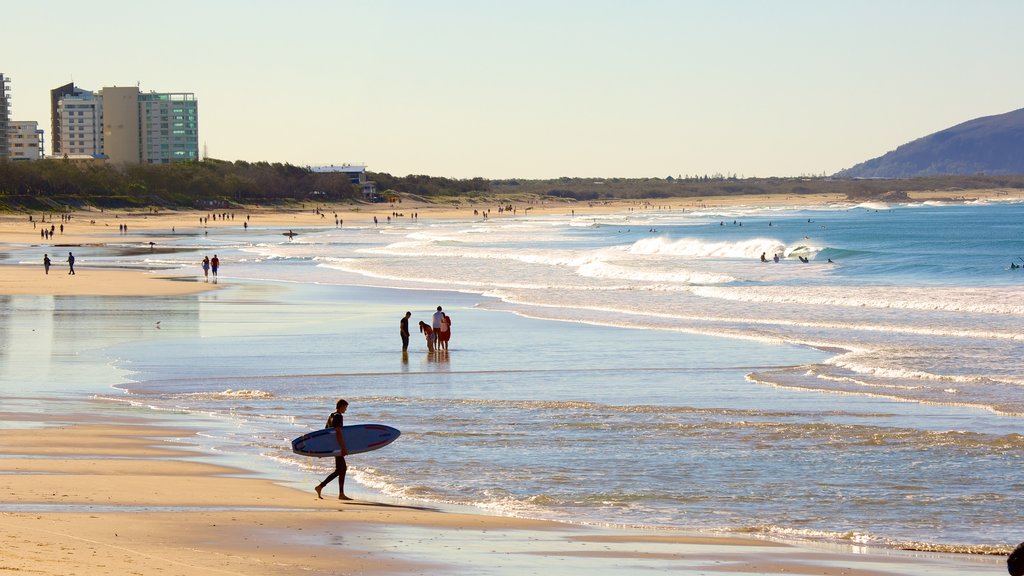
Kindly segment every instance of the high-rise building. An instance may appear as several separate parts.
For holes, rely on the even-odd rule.
[[[51,140],[51,156],[56,157],[89,155],[99,157],[103,155],[102,102],[93,92],[75,87],[72,83],[51,91],[51,125],[52,129]]]
[[[140,95],[141,160],[146,163],[166,163],[199,159],[198,138],[198,108],[194,93],[149,93]]]
[[[98,92],[102,102],[103,152],[110,162],[120,164],[136,164],[141,162],[140,148],[139,107],[139,89],[135,87],[105,87]]]
[[[13,161],[40,160],[44,158],[44,151],[43,130],[39,129],[37,121],[9,121],[8,138],[10,151],[9,159]]]
[[[107,158],[110,162],[123,164],[142,163],[154,163],[159,164],[199,159],[197,102],[193,93],[141,93],[137,87],[106,87],[95,93],[79,89],[71,83],[51,91],[54,137],[50,155],[90,155]]]
[[[102,104],[93,92],[77,87],[72,83],[51,90],[51,156],[87,155],[98,156],[102,154]]]
[[[0,73],[0,161],[9,158],[10,154],[9,136],[8,135],[10,116],[10,110],[9,79],[5,77],[3,73]]]

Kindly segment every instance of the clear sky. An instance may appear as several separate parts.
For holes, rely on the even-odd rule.
[[[143,0],[7,0],[2,7],[0,71],[12,78],[13,120],[39,120],[50,148],[49,90],[71,81],[85,89],[139,84],[143,91],[194,92],[199,103],[200,143],[212,158],[298,164],[367,163],[371,171],[456,177],[654,177],[712,173],[771,176],[831,173],[884,153],[905,142],[977,117],[1024,108],[1024,2],[1017,0],[183,0],[151,3]]]

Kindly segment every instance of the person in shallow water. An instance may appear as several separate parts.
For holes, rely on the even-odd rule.
[[[419,329],[421,333],[423,333],[426,339],[427,347],[429,352],[434,352],[435,348],[436,334],[431,326],[420,320],[419,325]]]
[[[341,455],[335,456],[336,469],[314,488],[318,497],[322,499],[321,493],[323,488],[336,478],[338,479],[340,500],[353,500],[344,493],[344,487],[347,470],[347,464],[345,458],[347,451],[342,433],[343,423],[343,415],[348,406],[348,402],[343,399],[339,399],[336,404],[336,411],[331,414],[327,420],[326,428],[334,428],[341,451]]]

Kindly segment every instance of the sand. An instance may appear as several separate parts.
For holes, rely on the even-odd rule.
[[[138,574],[147,575],[246,574],[520,574],[637,573],[854,575],[1003,573],[1002,557],[948,556],[771,541],[760,539],[665,532],[623,531],[432,509],[413,502],[318,500],[309,487],[287,486],[223,464],[216,455],[200,451],[193,430],[148,418],[144,408],[131,417],[113,416],[103,401],[87,402],[70,411],[56,399],[29,397],[36,410],[3,412],[12,395],[0,399],[0,574]],[[323,218],[312,203],[299,211],[239,210],[226,219],[195,211],[150,213],[76,212],[52,241],[39,238],[40,214],[7,215],[0,217],[0,255],[12,246],[38,248],[40,264],[0,264],[0,295],[181,296],[231,285],[229,276],[216,285],[202,282],[198,265],[195,278],[165,277],[160,270],[96,269],[81,261],[74,276],[67,275],[66,254],[77,246],[130,245],[144,248],[180,234],[199,235],[213,227],[279,227],[285,232],[336,226],[335,213],[348,225],[371,225],[374,215],[382,225],[393,211],[405,218],[482,218],[472,212],[491,209],[489,218],[503,218],[495,206],[440,207],[410,204],[325,207]],[[727,205],[825,204],[842,201],[837,195],[812,197],[711,198],[589,204],[562,201],[516,207],[534,214],[570,215]],[[40,260],[45,252],[55,261],[49,275],[44,274]],[[119,233],[118,225],[128,225],[128,234]]]

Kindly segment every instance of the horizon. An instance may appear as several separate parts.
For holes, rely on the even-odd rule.
[[[957,0],[823,4],[800,0],[775,3],[641,0],[633,3],[529,0],[511,5],[442,0],[423,4],[401,0],[334,3],[318,0],[286,7],[268,1],[204,3],[188,0],[169,8],[112,0],[85,5],[59,0],[45,4],[23,2],[6,8],[9,19],[8,45],[31,47],[27,57],[0,63],[0,71],[11,79],[11,120],[35,120],[46,133],[46,155],[51,153],[49,90],[70,82],[93,92],[107,86],[138,85],[143,92],[193,92],[199,104],[199,146],[213,159],[287,163],[298,166],[366,164],[369,171],[401,175],[422,174],[459,179],[656,178],[719,174],[744,178],[827,176],[959,123],[1019,109],[1024,79],[1008,72],[1019,68],[1024,41],[1014,28],[1024,14],[1024,4],[1002,0],[974,3]],[[67,48],[80,38],[85,59]],[[69,41],[39,42],[41,33]]]

